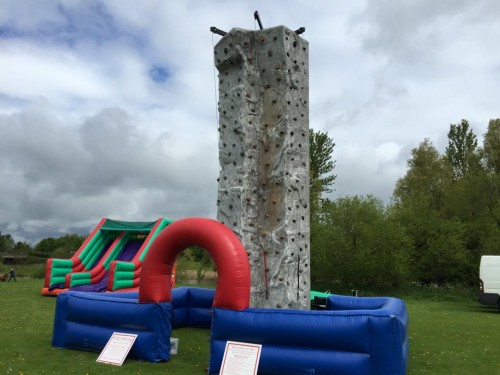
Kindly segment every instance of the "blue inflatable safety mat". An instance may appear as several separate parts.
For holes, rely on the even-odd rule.
[[[57,295],[52,342],[52,346],[100,352],[114,332],[138,334],[138,336],[129,354],[130,358],[152,362],[167,361],[170,357],[170,345],[172,309],[172,303],[138,303],[138,300],[128,293],[116,296],[112,294],[77,292],[70,292]]]
[[[293,375],[304,374],[327,375],[337,374],[342,375],[398,375],[405,374],[408,357],[408,346],[407,331],[408,319],[404,302],[395,298],[373,298],[331,296],[326,306],[332,310],[311,311],[271,309],[248,309],[238,311],[214,308],[211,338],[211,347],[209,373],[218,375],[220,368],[227,340],[251,343],[262,344],[259,368],[259,374],[270,374]]]

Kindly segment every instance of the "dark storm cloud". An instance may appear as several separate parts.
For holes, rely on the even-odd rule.
[[[167,147],[171,141],[163,134],[164,139],[150,139],[147,133],[139,131],[135,120],[123,110],[111,107],[79,123],[68,126],[52,115],[42,110],[25,111],[0,117],[0,174],[3,182],[0,186],[0,217],[9,218],[9,222],[0,222],[0,229],[28,220],[42,227],[59,226],[63,220],[63,227],[88,226],[86,218],[114,216],[126,220],[149,220],[158,217],[179,217],[185,214],[206,216],[213,213],[205,208],[214,205],[215,171],[205,158],[189,157],[185,160],[177,160]]]

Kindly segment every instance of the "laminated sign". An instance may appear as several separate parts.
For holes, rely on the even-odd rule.
[[[220,372],[220,375],[256,375],[257,373],[260,356],[262,345],[258,344],[246,343],[241,342],[227,341]]]
[[[116,331],[111,337],[102,351],[97,360],[99,362],[111,364],[121,366],[133,345],[137,337],[137,334],[118,333]]]

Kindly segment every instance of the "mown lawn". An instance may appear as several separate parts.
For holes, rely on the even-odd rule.
[[[500,314],[495,310],[481,307],[476,301],[438,301],[416,300],[406,299],[407,307],[410,315],[410,356],[408,374],[445,374],[450,375],[457,374],[500,374]]]
[[[122,367],[96,363],[97,353],[51,348],[51,339],[55,302],[55,298],[40,296],[43,280],[20,278],[17,283],[0,283],[0,374],[93,374],[204,374],[208,359],[208,347],[209,331],[197,329],[182,329],[174,331],[174,336],[179,338],[179,352],[169,363],[151,364],[127,359]],[[392,293],[403,298],[408,306],[410,321],[410,356],[408,374],[431,374],[435,375],[472,374],[500,374],[500,314],[495,310],[482,307],[469,295],[454,294],[453,291],[435,291],[429,294],[416,293],[406,290]]]

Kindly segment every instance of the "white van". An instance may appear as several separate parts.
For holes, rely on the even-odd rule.
[[[500,256],[482,256],[480,264],[480,293],[479,302],[485,305],[500,307]]]

